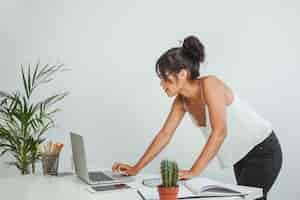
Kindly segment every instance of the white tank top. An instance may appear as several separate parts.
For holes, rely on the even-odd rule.
[[[238,161],[246,155],[253,147],[261,142],[271,133],[272,129],[271,123],[260,116],[255,111],[251,106],[244,101],[242,101],[233,89],[233,102],[227,106],[226,110],[227,122],[227,135],[216,156],[221,168],[231,167]],[[205,104],[206,126],[198,126],[196,120],[190,115],[189,115],[192,120],[201,130],[206,140],[208,140],[211,130],[208,108]],[[205,76],[202,76],[197,78],[199,79]]]

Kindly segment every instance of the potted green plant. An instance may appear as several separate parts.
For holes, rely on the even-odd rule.
[[[176,162],[174,161],[166,160],[162,160],[161,163],[160,169],[162,184],[161,183],[158,187],[158,189],[160,200],[176,200],[179,189],[178,182],[178,166]]]
[[[21,174],[29,174],[31,166],[31,172],[35,174],[35,162],[41,158],[39,151],[39,145],[45,140],[44,135],[50,128],[54,127],[53,115],[61,109],[53,108],[53,105],[64,98],[68,93],[64,92],[48,97],[41,101],[34,102],[32,96],[34,92],[41,85],[50,82],[53,78],[54,74],[60,71],[64,71],[65,69],[63,64],[41,66],[38,62],[32,70],[29,64],[27,69],[21,65],[21,73],[23,90],[9,93],[0,90],[0,156],[1,156],[8,152],[13,156],[14,161],[8,163],[15,166],[20,170]]]

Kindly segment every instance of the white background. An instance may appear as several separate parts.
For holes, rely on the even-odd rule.
[[[299,92],[296,87],[299,82],[299,71],[300,33],[299,23],[300,2],[295,0],[264,0],[240,1],[236,0],[218,1],[214,0],[208,1],[118,1],[114,0],[88,1],[62,0],[43,1],[25,0],[2,0],[0,7],[0,90],[12,91],[21,87],[20,64],[35,64],[39,58],[42,64],[64,63],[71,71],[59,74],[51,84],[38,91],[37,96],[41,98],[67,89],[71,94],[59,106],[64,110],[56,116],[57,126],[47,136],[66,145],[62,153],[60,170],[70,170],[70,153],[69,132],[74,131],[85,136],[89,166],[110,167],[114,161],[135,164],[163,124],[168,114],[173,99],[167,97],[159,85],[159,80],[155,74],[154,65],[158,57],[167,49],[179,45],[178,41],[191,34],[197,35],[206,47],[207,61],[204,65],[209,73],[214,73],[226,82],[239,93],[240,97],[252,104],[256,111],[271,122],[282,146],[283,154],[283,166],[279,176],[269,194],[269,199],[296,199],[299,194],[298,186],[299,174],[299,157],[297,153],[299,141]],[[186,115],[170,144],[158,157],[145,168],[144,172],[158,172],[160,159],[165,158],[177,159],[181,169],[189,169],[203,147],[204,140],[199,129],[195,127]],[[202,174],[227,182],[235,182],[232,168],[221,171],[215,159]],[[13,168],[9,168],[3,162],[10,159],[6,156],[1,158],[0,177],[6,177],[19,173]]]

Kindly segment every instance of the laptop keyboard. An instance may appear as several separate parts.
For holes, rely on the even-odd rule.
[[[89,172],[88,175],[89,175],[89,179],[93,181],[106,181],[115,180],[113,179],[102,172]]]

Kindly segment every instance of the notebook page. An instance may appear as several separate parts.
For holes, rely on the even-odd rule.
[[[230,194],[234,193],[238,193],[242,192],[240,191],[228,184],[223,183],[215,180],[204,177],[196,177],[185,181],[184,184],[187,188],[195,194],[199,194],[205,192],[205,191],[210,192],[219,193]]]

